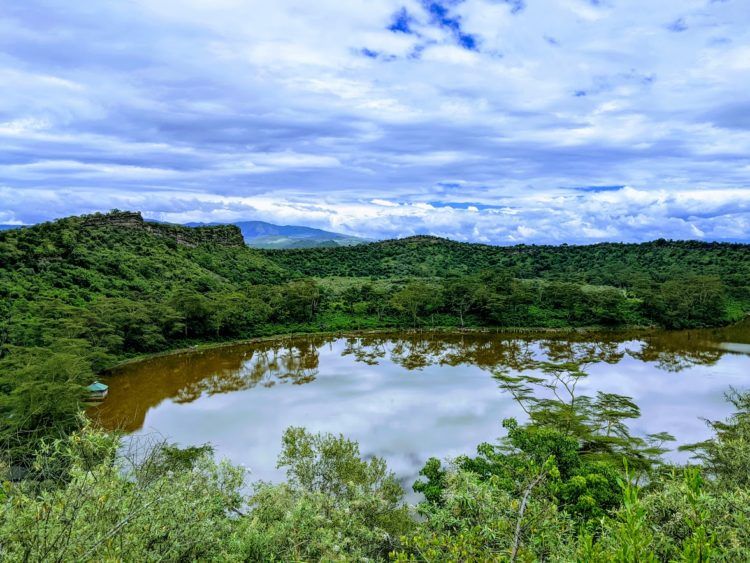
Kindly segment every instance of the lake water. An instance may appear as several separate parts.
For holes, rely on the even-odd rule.
[[[310,430],[341,433],[359,442],[363,454],[383,456],[409,490],[427,457],[445,458],[473,452],[478,443],[494,440],[502,434],[501,419],[513,416],[523,421],[523,411],[510,395],[500,390],[492,374],[534,372],[534,361],[579,362],[589,375],[578,383],[578,393],[594,396],[598,390],[631,396],[641,408],[642,416],[628,424],[637,436],[666,430],[677,438],[677,444],[695,442],[710,435],[701,417],[720,420],[732,412],[722,395],[730,388],[750,389],[750,324],[718,330],[702,331],[549,335],[400,333],[339,337],[300,337],[213,349],[157,358],[125,366],[107,380],[111,390],[105,402],[89,412],[107,428],[123,430],[134,435],[155,435],[184,446],[211,443],[218,455],[250,468],[251,478],[278,481],[284,477],[275,467],[282,433],[288,426],[304,426]],[[672,452],[670,458],[684,462],[687,454]]]

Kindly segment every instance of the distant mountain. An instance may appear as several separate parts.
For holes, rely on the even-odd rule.
[[[15,229],[22,227],[26,225],[10,224],[0,224],[0,231]]]
[[[240,221],[233,224],[239,227],[247,245],[255,248],[270,249],[307,248],[320,248],[350,246],[370,242],[370,240],[309,227],[289,225],[282,226],[262,221]],[[184,224],[189,227],[213,226],[221,223],[203,223],[193,222]]]

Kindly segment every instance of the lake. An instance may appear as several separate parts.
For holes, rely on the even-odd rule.
[[[155,358],[123,366],[107,379],[110,389],[108,398],[89,413],[109,429],[120,429],[135,436],[154,435],[185,446],[212,443],[218,456],[245,465],[251,472],[250,478],[277,481],[284,477],[275,467],[282,433],[288,426],[304,426],[310,430],[341,433],[359,442],[363,454],[383,456],[408,490],[428,457],[446,458],[474,452],[476,445],[502,435],[501,420],[509,416],[524,420],[524,412],[509,394],[499,389],[493,373],[535,373],[539,361],[579,363],[589,375],[578,382],[577,393],[594,396],[598,390],[631,396],[641,408],[642,416],[628,424],[636,435],[667,431],[677,438],[676,445],[698,441],[710,435],[702,418],[721,419],[732,412],[722,395],[730,388],[750,389],[750,324],[715,330],[545,334],[461,333],[385,333],[339,337],[310,336],[223,347]],[[675,461],[685,461],[688,454],[673,451],[666,455]]]

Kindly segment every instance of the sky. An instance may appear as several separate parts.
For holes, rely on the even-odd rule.
[[[631,241],[656,239],[750,240],[750,7],[745,0],[253,0],[0,0],[0,223],[27,223],[115,208],[142,211],[145,217],[173,222],[263,220],[284,224],[302,224],[375,239],[426,234],[494,244]]]

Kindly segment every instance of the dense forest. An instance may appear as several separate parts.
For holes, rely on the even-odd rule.
[[[660,240],[638,244],[605,243],[581,246],[563,244],[559,246],[531,245],[499,246],[465,243],[429,236],[416,236],[354,247],[277,251],[264,251],[265,255],[290,270],[314,277],[341,276],[368,277],[456,277],[484,270],[507,270],[518,278],[555,280],[626,288],[683,277],[698,276],[719,276],[731,286],[743,286],[746,282],[750,245],[742,244]]]
[[[615,395],[540,402],[534,393],[535,380],[500,376],[497,384],[523,403],[529,422],[504,421],[505,436],[499,443],[479,445],[478,454],[445,467],[437,460],[428,461],[416,489],[425,495],[417,519],[403,503],[403,491],[380,459],[362,460],[357,445],[340,436],[310,435],[302,429],[289,429],[279,462],[290,474],[285,485],[256,484],[249,499],[243,491],[241,469],[212,461],[210,447],[184,450],[162,443],[124,457],[118,438],[95,428],[80,413],[88,385],[98,374],[126,358],[211,341],[233,340],[271,334],[377,328],[486,327],[549,328],[658,326],[672,328],[714,326],[737,321],[750,312],[750,245],[662,241],[636,245],[490,247],[423,237],[331,249],[260,251],[245,247],[239,228],[226,226],[192,228],[145,222],[139,214],[116,211],[62,220],[0,233],[0,468],[4,482],[0,491],[0,557],[22,560],[311,560],[382,559],[430,561],[477,560],[740,560],[748,557],[748,468],[750,461],[750,398],[732,395],[738,414],[726,423],[715,423],[715,438],[694,447],[703,469],[665,467],[659,456],[666,435],[643,440],[630,436],[626,421],[638,417],[638,405]],[[572,365],[540,366],[554,384],[583,375]]]

